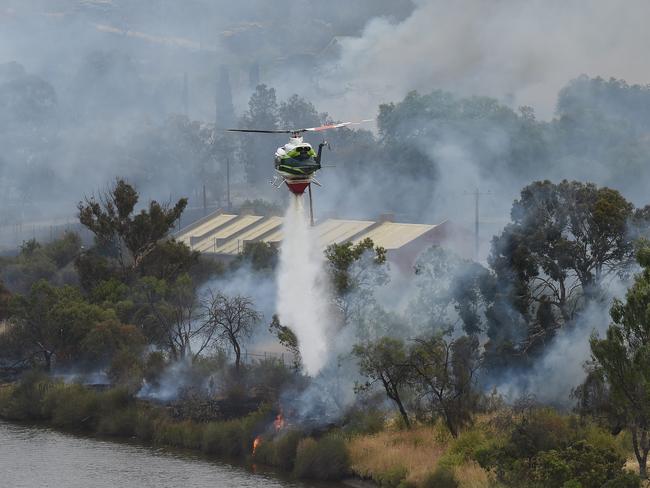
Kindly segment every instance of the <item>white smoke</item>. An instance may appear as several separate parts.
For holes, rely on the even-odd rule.
[[[278,279],[277,311],[281,323],[291,328],[297,336],[304,367],[308,374],[316,375],[326,363],[328,357],[329,307],[327,281],[324,272],[324,256],[316,234],[309,225],[303,204],[303,196],[293,195],[284,219],[283,232],[283,240],[280,252]]]
[[[444,88],[461,94],[492,96],[515,105],[531,105],[545,118],[553,113],[556,94],[567,81],[581,74],[622,78],[634,83],[644,83],[650,76],[647,63],[634,61],[644,59],[650,35],[646,25],[650,10],[650,3],[644,0],[630,0],[624,3],[601,0],[586,2],[575,0],[504,0],[489,2],[478,0],[417,0],[418,7],[408,18],[398,24],[383,18],[375,18],[366,25],[362,36],[340,39],[341,58],[323,68],[320,83],[324,94],[331,94],[326,106],[333,113],[346,117],[374,111],[379,103],[402,98],[410,90],[429,91],[433,88]]]

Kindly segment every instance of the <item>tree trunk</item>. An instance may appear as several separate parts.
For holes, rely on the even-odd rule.
[[[639,465],[639,475],[641,479],[647,479],[647,460],[650,449],[647,440],[647,432],[642,429],[641,439],[639,439],[637,427],[631,428],[634,452]]]
[[[397,388],[392,386],[387,380],[382,377],[381,380],[385,389],[387,396],[395,402],[408,430],[412,427],[407,413],[402,402]]]
[[[411,424],[406,411],[398,395],[394,400],[396,403],[407,428],[407,429],[411,430]]]
[[[648,451],[644,451],[644,452],[639,460],[638,458],[639,464],[639,475],[641,479],[647,479],[647,463]]]
[[[43,351],[44,358],[45,362],[45,368],[47,372],[51,372],[52,358],[52,353],[49,351]]]
[[[235,354],[235,370],[238,374],[240,370],[241,353],[241,350],[239,344],[235,341],[233,341],[233,346]]]
[[[457,438],[458,436],[458,432],[449,412],[447,410],[443,410],[443,414],[445,421],[445,423],[447,427],[453,438]]]

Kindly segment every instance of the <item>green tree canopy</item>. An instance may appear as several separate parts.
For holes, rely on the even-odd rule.
[[[139,197],[134,187],[122,179],[118,179],[113,187],[98,198],[91,197],[78,204],[79,219],[82,224],[95,234],[97,244],[108,254],[116,259],[124,275],[139,268],[144,260],[156,247],[159,242],[164,239],[180,217],[187,204],[187,199],[182,198],[172,207],[152,200],[147,209],[143,209],[137,214],[135,210]]]
[[[613,274],[625,272],[633,259],[634,245],[628,231],[628,223],[633,214],[633,206],[618,191],[589,183],[571,182],[565,180],[558,184],[540,180],[525,187],[520,198],[514,202],[511,213],[512,221],[493,241],[489,263],[496,276],[499,293],[487,316],[492,320],[487,333],[495,341],[504,330],[509,330],[508,336],[499,341],[512,341],[514,346],[524,353],[530,352],[553,336],[556,330],[575,317],[587,300],[598,296],[602,279]],[[503,302],[509,303],[523,321],[516,322],[511,313],[505,313]],[[523,325],[527,330],[517,332],[516,327]]]
[[[639,251],[638,260],[643,270],[635,279],[634,283],[626,294],[625,301],[615,300],[610,312],[613,321],[604,338],[592,337],[590,344],[595,365],[602,374],[609,390],[609,399],[627,428],[631,431],[634,450],[639,466],[641,478],[647,478],[646,464],[650,447],[650,249],[646,247]]]

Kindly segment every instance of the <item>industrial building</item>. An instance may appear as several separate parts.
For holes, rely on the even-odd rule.
[[[384,216],[377,220],[354,220],[330,218],[316,224],[315,228],[324,249],[331,244],[349,242],[357,243],[369,237],[378,246],[384,247],[387,251],[388,260],[401,268],[406,269],[411,268],[420,252],[433,245],[439,245],[453,250],[461,256],[470,259],[472,255],[472,236],[466,230],[447,221],[435,225],[431,224],[400,223],[391,221],[390,217]],[[282,240],[282,228],[283,218],[278,216],[238,215],[217,211],[198,220],[177,232],[174,236],[176,240],[183,242],[194,250],[226,259],[234,258],[243,251],[244,245],[249,242],[265,242],[278,247]]]

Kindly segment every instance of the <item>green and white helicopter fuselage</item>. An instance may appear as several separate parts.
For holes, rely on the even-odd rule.
[[[317,171],[321,169],[320,158],[320,147],[318,155],[309,143],[304,142],[303,138],[299,136],[289,138],[288,143],[278,148],[275,153],[275,168],[277,173],[282,177],[286,179],[308,179]]]

